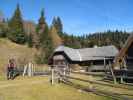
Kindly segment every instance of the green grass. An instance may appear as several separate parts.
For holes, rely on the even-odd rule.
[[[31,77],[33,78],[26,77],[24,78],[20,77],[16,79],[12,81],[13,80],[6,81],[2,81],[0,84],[0,100],[112,100],[105,97],[102,97],[91,93],[81,92],[78,90],[72,87],[62,84],[56,84],[52,86],[51,85],[49,82],[49,79],[45,77]]]
[[[5,77],[1,76],[0,79],[1,79],[0,84],[0,100],[114,100],[112,99],[111,98],[97,95],[90,92],[89,93],[82,91],[76,89],[70,86],[63,84],[58,84],[56,83],[52,86],[49,81],[50,76],[44,77],[45,76],[27,77],[22,77],[20,76],[18,77],[14,80],[5,80]],[[113,88],[115,87],[102,86],[94,84],[92,85],[95,87],[97,87],[97,89],[114,92],[121,93],[132,94],[132,91],[130,91],[123,89]],[[90,85],[89,83],[83,82],[76,80],[72,80],[74,83],[79,84],[83,86],[89,87]],[[92,78],[92,77],[84,75],[72,75],[72,76],[84,79],[88,79]]]
[[[123,94],[125,96],[129,96],[127,97],[133,98],[133,94],[132,90],[125,89],[121,88],[117,88],[112,86],[112,87],[104,85],[95,84],[93,83],[94,84],[87,82],[85,82],[77,80],[71,79],[71,81],[77,84],[77,83],[83,86],[89,87],[93,87],[99,90],[104,91],[116,93]],[[87,75],[72,74],[70,75],[73,77],[80,78],[85,80],[89,80],[96,81],[100,79],[99,77],[94,77]],[[127,87],[131,88],[129,87],[133,88],[131,85],[130,87],[128,86],[124,86]],[[104,83],[106,82],[101,82]],[[117,85],[119,85],[118,83]],[[122,87],[122,84],[121,85]]]

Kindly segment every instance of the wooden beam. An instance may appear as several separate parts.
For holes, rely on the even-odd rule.
[[[109,65],[111,73],[113,78],[114,84],[118,83],[117,82],[113,69],[111,63],[109,61]]]
[[[51,79],[51,84],[54,85],[54,68],[52,68],[51,71],[52,72]]]

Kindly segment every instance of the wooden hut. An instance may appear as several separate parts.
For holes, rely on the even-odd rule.
[[[128,70],[133,70],[133,34],[131,34],[127,40],[123,47],[115,58],[114,69],[124,69],[122,68],[126,69],[125,68]]]
[[[133,34],[131,34],[127,40],[123,47],[115,58],[113,68],[114,66],[114,73],[117,79],[121,79],[122,81],[120,82],[123,82],[124,79],[126,82],[133,82]]]
[[[77,64],[85,66],[89,66],[88,69],[88,71],[100,71],[98,70],[102,71],[105,70],[105,66],[104,65],[110,61],[113,62],[115,56],[117,55],[118,51],[116,47],[114,46],[105,46],[101,47],[89,48],[75,49],[64,46],[60,46],[56,48],[49,60],[49,64],[53,65],[57,67],[64,67],[69,68],[69,65],[72,64]]]

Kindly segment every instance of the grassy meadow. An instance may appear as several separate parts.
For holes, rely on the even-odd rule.
[[[111,100],[111,99],[104,97],[99,96],[91,93],[87,93],[82,91],[80,91],[76,89],[63,84],[56,84],[52,86],[49,81],[48,77],[31,77],[33,78],[25,77],[18,77],[18,78],[12,81],[13,80],[5,81],[1,81],[0,84],[0,90],[1,88],[0,95],[0,100]]]

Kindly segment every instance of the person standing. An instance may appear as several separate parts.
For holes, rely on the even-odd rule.
[[[13,59],[9,59],[7,67],[7,77],[8,81],[10,79],[12,79],[13,81],[14,77],[15,72],[14,74],[15,68],[15,60]]]

